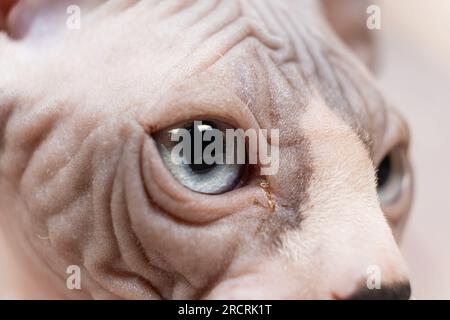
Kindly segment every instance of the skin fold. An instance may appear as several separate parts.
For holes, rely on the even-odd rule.
[[[82,29],[73,31],[66,28],[66,1],[23,1],[3,10],[4,32],[0,34],[0,225],[3,260],[8,271],[4,287],[12,298],[181,299],[343,299],[364,296],[368,265],[379,265],[384,297],[409,298],[408,274],[392,231],[398,238],[411,200],[410,184],[405,186],[395,203],[384,205],[377,199],[376,168],[390,150],[397,149],[406,157],[409,140],[407,125],[382,97],[368,71],[344,42],[345,33],[335,34],[334,22],[326,20],[322,4],[314,1],[205,0],[153,1],[78,1],[82,14]],[[221,119],[237,128],[280,129],[280,171],[266,178],[275,207],[270,211],[266,189],[260,186],[261,177],[256,173],[242,187],[220,195],[200,194],[185,188],[172,176],[161,160],[152,134],[181,122],[199,118]],[[66,289],[66,267],[77,264],[81,269],[81,290]]]

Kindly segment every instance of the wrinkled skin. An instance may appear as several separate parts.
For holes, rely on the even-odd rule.
[[[65,29],[65,6],[58,7],[51,1],[41,1],[31,10],[24,1],[9,13],[9,34],[0,35],[0,179],[1,227],[5,249],[0,257],[14,268],[14,298],[143,298],[147,299],[214,298],[349,298],[366,286],[367,266],[379,265],[384,288],[397,288],[408,282],[407,273],[392,231],[398,236],[411,199],[409,186],[394,205],[381,206],[377,195],[375,169],[385,155],[395,147],[407,152],[408,130],[399,116],[389,107],[373,83],[370,74],[332,30],[318,3],[311,1],[224,1],[216,0],[145,1],[81,1],[83,19],[81,31]],[[152,133],[193,118],[219,118],[239,128],[280,129],[280,168],[277,174],[266,177],[276,207],[269,211],[267,192],[259,186],[259,177],[253,177],[241,188],[216,196],[197,193],[182,186],[167,170],[158,153]],[[70,265],[81,266],[81,290],[66,289],[66,268]],[[391,289],[392,298],[403,297]]]

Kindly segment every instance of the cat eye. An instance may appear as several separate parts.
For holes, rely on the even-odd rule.
[[[396,148],[389,153],[388,153],[380,163],[377,169],[377,191],[380,202],[384,205],[390,205],[396,202],[401,196],[403,191],[404,179],[406,172],[406,156],[401,148]]]
[[[226,130],[231,130],[235,131],[233,127],[223,122],[214,120],[198,120],[191,121],[157,133],[154,136],[160,155],[165,165],[171,173],[181,184],[190,189],[197,192],[207,194],[221,194],[237,188],[243,183],[247,168],[245,161],[245,144],[240,146],[239,143],[234,143],[234,149],[232,150],[227,150]],[[243,157],[244,161],[236,161],[226,162],[226,154],[226,153],[233,150],[234,155],[244,152]]]

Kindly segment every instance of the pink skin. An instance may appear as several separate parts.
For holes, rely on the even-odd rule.
[[[327,25],[318,6],[307,6],[299,1],[188,1],[80,1],[83,17],[81,31],[66,30],[65,3],[50,1],[22,1],[5,13],[9,35],[0,36],[0,135],[0,211],[3,259],[14,272],[8,284],[14,298],[173,298],[348,298],[365,284],[367,266],[375,264],[381,268],[383,286],[407,282],[407,273],[389,225],[400,232],[411,198],[410,183],[404,185],[395,202],[380,205],[376,194],[375,169],[385,155],[397,147],[407,154],[408,129],[399,116],[386,105],[365,68],[351,54]],[[280,171],[267,179],[276,208],[269,211],[267,190],[260,187],[257,167],[243,187],[220,195],[199,194],[184,187],[170,174],[160,157],[152,134],[181,122],[205,118],[219,119],[239,128],[280,129]],[[75,264],[81,267],[82,290],[66,289],[66,267]]]

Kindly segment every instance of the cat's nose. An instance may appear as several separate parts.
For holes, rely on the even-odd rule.
[[[367,288],[366,286],[359,289],[346,298],[350,300],[408,300],[411,295],[411,287],[409,281],[382,285],[378,290],[377,288],[371,289]]]

